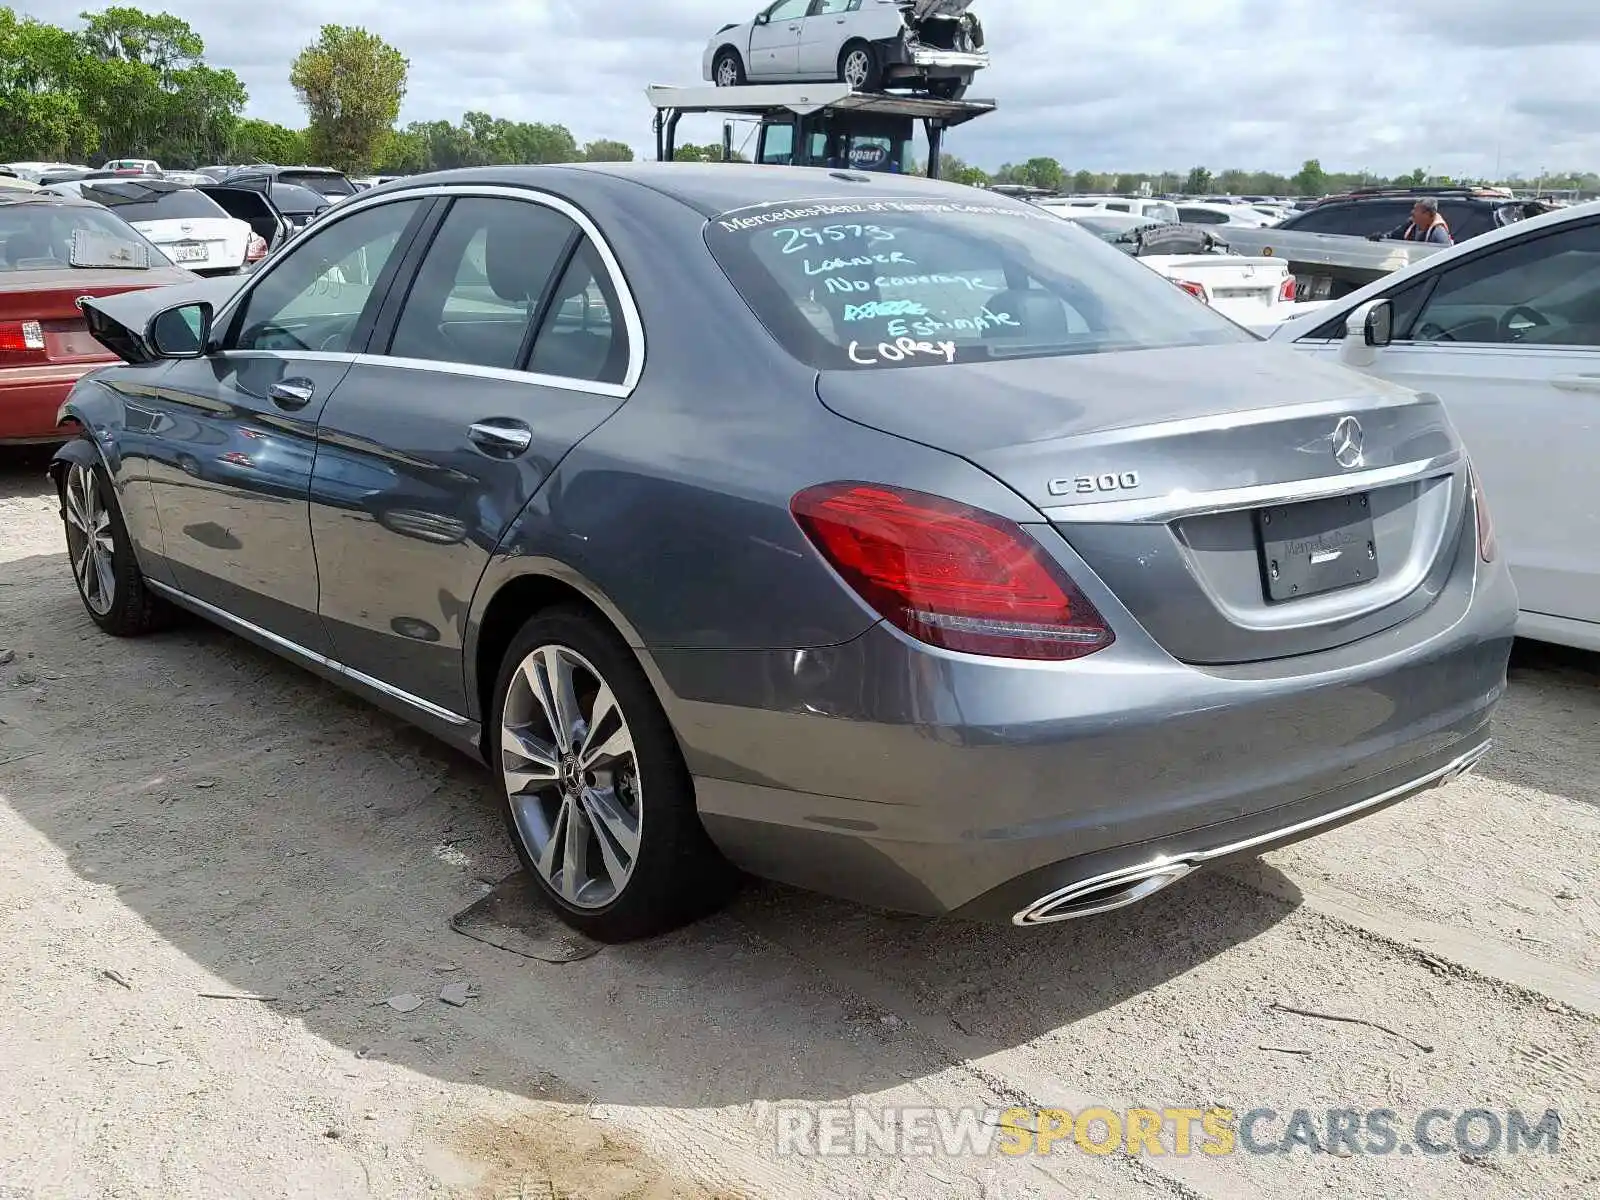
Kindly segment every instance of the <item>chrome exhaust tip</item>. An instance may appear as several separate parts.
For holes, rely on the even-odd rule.
[[[1196,869],[1196,865],[1182,860],[1165,860],[1086,879],[1047,894],[1013,916],[1013,924],[1020,926],[1033,926],[1060,922],[1104,913],[1140,902],[1181,879]]]

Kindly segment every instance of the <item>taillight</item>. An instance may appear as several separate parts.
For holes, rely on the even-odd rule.
[[[1203,284],[1193,281],[1181,280],[1172,281],[1180,288],[1203,303],[1210,304]]]
[[[45,348],[45,327],[37,322],[0,322],[0,354],[37,354]]]
[[[1480,557],[1485,563],[1493,562],[1497,558],[1498,548],[1497,537],[1493,519],[1483,487],[1475,469],[1469,461],[1468,468],[1468,477],[1474,506],[1478,546]]]
[[[790,507],[802,530],[839,575],[877,613],[917,639],[953,651],[1020,659],[1075,660],[1111,645],[1115,636],[1100,614],[1022,528],[1005,518],[939,497],[877,484],[833,483],[808,489],[795,496]]]
[[[1279,288],[1278,299],[1280,303],[1295,303],[1297,296],[1297,287],[1294,275],[1288,275],[1282,282]]]
[[[246,257],[246,262],[257,262],[265,258],[269,252],[268,244],[262,236],[256,233],[252,233],[248,243]]]

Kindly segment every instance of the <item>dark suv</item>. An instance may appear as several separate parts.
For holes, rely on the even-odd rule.
[[[1548,211],[1550,206],[1537,201],[1516,201],[1503,192],[1490,189],[1411,188],[1403,189],[1364,190],[1326,198],[1308,209],[1288,216],[1277,228],[1284,231],[1361,236],[1386,233],[1406,225],[1413,205],[1420,196],[1434,197],[1454,239],[1458,243],[1503,226]]]

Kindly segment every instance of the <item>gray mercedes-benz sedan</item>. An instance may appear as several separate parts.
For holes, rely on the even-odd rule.
[[[647,936],[709,910],[742,870],[880,906],[1034,925],[1133,903],[1206,863],[1295,841],[1454,778],[1483,755],[1505,674],[1517,603],[1466,454],[1438,401],[1264,343],[1109,246],[1032,205],[972,189],[880,174],[723,165],[610,164],[465,170],[388,183],[341,204],[231,290],[172,289],[83,303],[93,333],[126,360],[80,381],[61,413],[72,439],[54,461],[73,575],[91,618],[111,635],[145,634],[183,608],[221,624],[397,712],[493,767],[514,841],[535,884],[571,925],[605,940]]]

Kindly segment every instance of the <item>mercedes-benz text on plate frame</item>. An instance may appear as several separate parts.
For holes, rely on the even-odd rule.
[[[71,577],[93,622],[114,636],[147,632],[176,607],[198,613],[370,699],[484,761],[531,888],[575,929],[609,941],[655,934],[715,908],[745,872],[891,909],[1036,926],[1138,903],[1217,861],[1303,839],[1449,781],[1483,755],[1504,681],[1517,601],[1462,445],[1438,402],[1259,340],[1111,247],[1025,202],[908,176],[840,177],[773,166],[622,163],[476,169],[408,179],[340,202],[217,304],[201,357],[161,359],[141,334],[171,301],[151,293],[84,300],[88,322],[127,359],[76,386],[65,409],[84,431],[52,465],[67,495],[99,499],[65,505]]]

